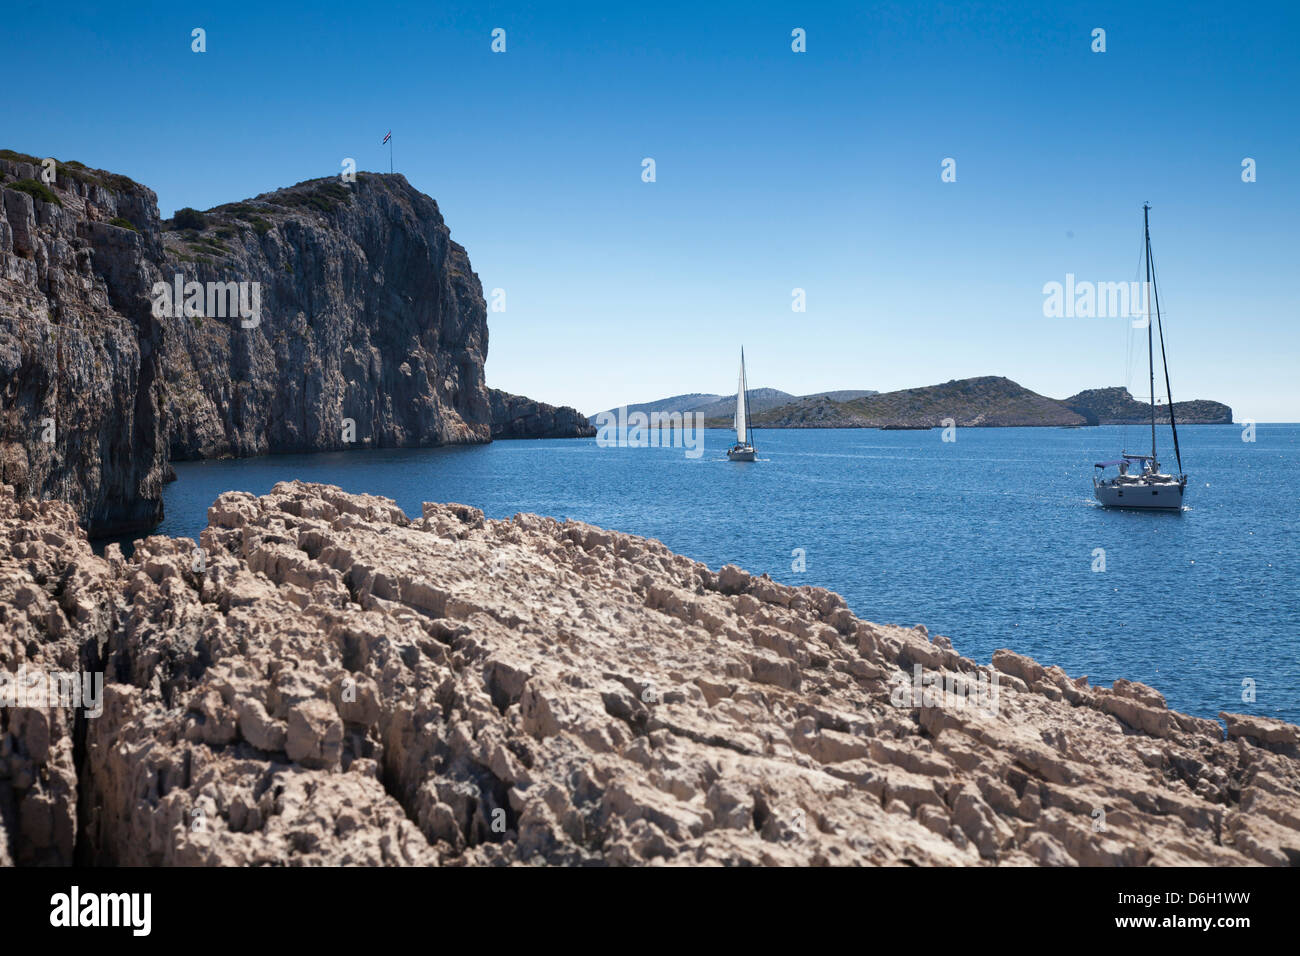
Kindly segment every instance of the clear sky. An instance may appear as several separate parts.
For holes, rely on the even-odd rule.
[[[487,290],[506,289],[506,312],[490,314],[489,384],[586,411],[683,392],[733,389],[738,346],[745,344],[751,383],[801,393],[834,388],[894,389],[995,373],[1051,396],[1120,383],[1145,391],[1145,368],[1128,375],[1126,320],[1043,317],[1044,283],[1138,279],[1142,203],[1149,200],[1175,397],[1225,400],[1240,420],[1300,421],[1300,238],[1300,62],[1298,2],[894,3],[428,3],[38,3],[9,0],[0,46],[9,86],[0,109],[0,146],[122,172],[157,190],[161,212],[212,206],[339,170],[345,156],[369,170],[389,168],[383,133],[393,129],[395,168],[437,201]],[[207,53],[191,52],[192,28],[206,29]],[[956,159],[956,183],[941,182],[941,160]],[[807,312],[791,311],[793,288],[806,289]],[[506,53],[491,52],[491,31],[506,30]],[[1243,158],[1257,161],[1257,182],[1242,182]],[[792,29],[805,29],[807,52],[792,52]],[[656,182],[641,181],[644,157],[656,160]],[[1106,30],[1106,52],[1092,52],[1094,28]]]

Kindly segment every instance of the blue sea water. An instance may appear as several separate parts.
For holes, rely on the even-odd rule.
[[[1244,442],[1241,426],[1186,426],[1179,432],[1190,484],[1183,514],[1110,511],[1096,506],[1090,486],[1092,464],[1150,442],[1141,427],[959,429],[954,442],[942,442],[940,431],[776,430],[757,433],[758,463],[727,462],[730,431],[708,430],[702,457],[691,459],[679,448],[607,448],[591,440],[509,441],[474,447],[365,451],[175,464],[178,480],[165,489],[166,518],[157,533],[194,538],[206,524],[206,507],[224,490],[266,493],[278,480],[301,479],[394,498],[407,513],[418,517],[422,501],[465,502],[501,519],[525,510],[652,537],[714,568],[729,562],[788,584],[820,585],[842,594],[856,614],[869,620],[927,627],[951,638],[959,652],[984,662],[1003,646],[1104,685],[1122,676],[1159,688],[1174,708],[1206,718],[1227,711],[1300,719],[1300,425],[1259,425],[1254,442]],[[1168,471],[1174,464],[1166,432],[1161,454]],[[1255,701],[1242,700],[1247,681],[1254,682]],[[794,571],[801,550],[805,571]]]

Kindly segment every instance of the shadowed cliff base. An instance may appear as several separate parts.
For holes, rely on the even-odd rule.
[[[839,596],[820,588],[783,586],[728,565],[715,572],[650,540],[526,514],[495,522],[469,506],[430,504],[412,521],[389,500],[294,481],[262,497],[231,492],[214,502],[200,543],[151,536],[125,561],[115,549],[93,556],[70,505],[0,498],[0,658],[29,673],[103,672],[102,714],[35,704],[0,707],[0,863],[159,865],[340,864],[557,864],[1286,865],[1300,863],[1300,727],[1268,718],[1222,714],[1225,725],[1168,710],[1158,690],[1120,679],[1108,689],[1002,649],[987,667],[960,656],[942,635],[858,620]]]
[[[483,370],[489,341],[483,290],[463,247],[453,241],[436,203],[398,175],[358,173],[354,183],[326,177],[162,222],[153,191],[119,175],[60,160],[48,185],[37,157],[0,150],[0,383],[5,406],[0,421],[0,480],[33,497],[65,499],[95,536],[136,533],[154,526],[162,517],[161,487],[170,460],[384,447],[415,447],[491,441],[494,428],[511,437],[562,437],[585,434],[578,413],[512,396],[495,418]]]

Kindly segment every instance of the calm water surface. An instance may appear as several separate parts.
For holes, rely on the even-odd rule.
[[[961,429],[951,444],[935,431],[799,430],[758,432],[759,463],[730,463],[722,456],[732,433],[710,429],[702,458],[688,459],[681,449],[599,448],[593,440],[511,441],[476,447],[371,451],[175,464],[178,480],[165,490],[166,519],[157,533],[194,538],[206,524],[206,507],[224,490],[267,493],[278,480],[301,479],[389,497],[415,517],[424,501],[467,502],[500,519],[524,510],[653,537],[714,568],[729,562],[787,583],[821,585],[841,593],[860,617],[905,625],[920,623],[951,638],[959,651],[986,663],[996,648],[1008,647],[1101,684],[1123,676],[1156,686],[1176,709],[1211,718],[1223,709],[1300,720],[1300,425],[1262,425],[1254,443],[1245,443],[1239,426],[1188,426],[1180,434],[1190,486],[1183,514],[1106,511],[1096,506],[1090,490],[1091,462],[1142,449],[1143,433],[1137,426],[1066,429]],[[1256,702],[1242,702],[1245,679],[1255,681]],[[806,571],[793,571],[796,549],[802,549]],[[1097,549],[1104,549],[1105,571],[1096,573]]]

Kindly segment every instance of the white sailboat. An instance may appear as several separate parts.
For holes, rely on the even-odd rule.
[[[1149,204],[1144,204],[1145,253],[1147,288],[1146,303],[1151,404],[1151,455],[1122,453],[1119,459],[1096,463],[1093,480],[1095,498],[1106,507],[1181,511],[1188,478],[1183,471],[1176,427],[1174,404],[1171,393],[1158,296],[1155,283],[1149,229]],[[1178,466],[1178,475],[1161,473],[1156,448],[1156,404],[1151,309],[1154,300],[1156,324],[1159,333],[1173,443]],[[1113,478],[1107,477],[1106,470],[1115,466],[1119,473]],[[1136,475],[1129,472],[1135,467],[1141,469]]]
[[[736,442],[727,452],[728,460],[751,462],[755,461],[755,450],[749,435],[749,414],[743,348],[742,346],[738,390],[734,423],[736,434]]]

